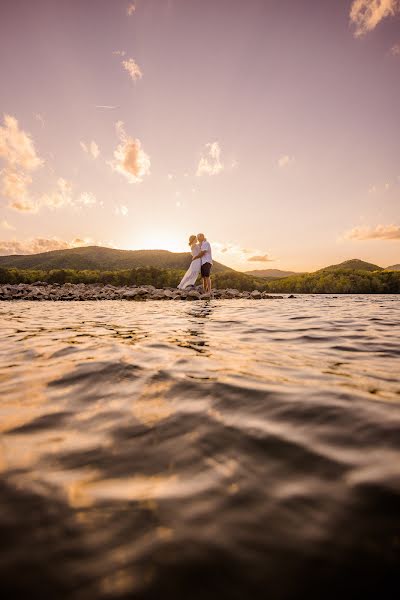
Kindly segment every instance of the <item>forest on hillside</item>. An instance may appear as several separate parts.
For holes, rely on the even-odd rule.
[[[48,270],[32,269],[0,268],[0,284],[34,283],[39,281],[54,284],[75,283],[111,285],[118,286],[152,285],[157,288],[176,287],[186,271],[178,269],[165,269],[153,267],[138,267],[133,269],[107,271],[91,270],[57,269]],[[233,288],[244,291],[267,290],[267,282],[232,270],[219,272],[214,273],[212,278],[214,287],[222,289]],[[197,283],[201,282],[200,276]]]
[[[214,273],[212,277],[213,287],[221,289],[231,288],[243,291],[259,290],[274,293],[308,293],[317,294],[321,293],[348,294],[366,293],[379,294],[390,293],[395,294],[400,293],[400,272],[381,271],[377,272],[363,271],[354,271],[343,269],[334,271],[324,271],[287,277],[277,280],[268,280],[235,271],[225,271]],[[157,288],[176,287],[184,274],[184,270],[174,269],[165,269],[154,267],[139,267],[132,269],[107,271],[89,270],[57,269],[50,270],[30,269],[0,268],[0,284],[34,283],[40,281],[54,284],[77,283],[122,286],[145,285],[152,285]]]

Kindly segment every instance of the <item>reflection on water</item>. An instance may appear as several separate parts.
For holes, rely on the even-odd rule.
[[[278,302],[233,301],[171,302],[1,303],[0,308],[1,337],[0,342],[0,574],[5,597],[76,598],[276,598],[391,598],[393,586],[397,585],[400,550],[400,418],[399,343],[400,301],[396,296],[308,297]]]
[[[207,347],[208,345],[207,339],[205,331],[205,327],[207,320],[213,313],[213,304],[210,302],[206,302],[201,304],[197,303],[190,305],[186,311],[184,311],[184,315],[187,316],[187,327],[181,330],[177,331],[175,335],[170,338],[169,342],[183,348],[189,348],[201,354],[209,355]]]

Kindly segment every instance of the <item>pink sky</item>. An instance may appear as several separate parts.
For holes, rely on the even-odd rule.
[[[213,245],[215,259],[241,270],[268,268],[311,270],[355,256],[385,266],[400,262],[400,162],[399,110],[400,102],[400,3],[395,0],[150,0],[57,0],[2,0],[0,11],[0,65],[3,80],[0,93],[0,254],[21,253],[92,243],[130,249],[157,248],[185,251],[189,234],[204,231]]]

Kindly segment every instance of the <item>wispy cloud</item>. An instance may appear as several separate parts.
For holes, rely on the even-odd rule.
[[[7,255],[35,254],[55,250],[62,250],[89,245],[93,245],[95,242],[89,238],[76,238],[70,241],[64,241],[57,238],[51,238],[37,237],[21,241],[19,240],[0,240],[0,255],[4,256]]]
[[[131,16],[135,13],[136,9],[136,7],[134,3],[131,3],[127,8],[127,16]]]
[[[142,78],[143,75],[141,70],[137,63],[136,63],[134,59],[130,58],[121,62],[124,69],[128,72],[132,80],[135,81]]]
[[[52,192],[42,195],[37,202],[37,208],[46,207],[50,209],[57,209],[68,206],[78,208],[92,206],[96,204],[96,198],[92,192],[83,192],[78,195],[73,195],[73,184],[60,176],[57,180],[55,188]]]
[[[43,207],[54,209],[66,206],[78,207],[83,206],[91,206],[97,202],[93,194],[86,192],[74,197],[72,193],[72,184],[63,178],[59,177],[53,190],[47,193],[34,195],[31,191],[32,173],[45,163],[37,154],[32,138],[24,130],[20,129],[17,119],[5,114],[4,125],[0,127],[0,159],[5,160],[5,165],[0,172],[0,192],[8,201],[8,206],[16,211],[36,213]],[[82,147],[95,158],[99,152],[96,142],[91,142],[88,146],[84,145]]]
[[[43,165],[43,161],[38,155],[35,148],[34,143],[30,135],[20,128],[17,119],[9,115],[5,115],[3,124],[0,128],[0,157],[6,164],[0,172],[0,187],[2,195],[9,201],[9,206],[17,210],[28,212],[35,212],[35,204],[30,195],[29,189],[32,182],[31,173]]]
[[[127,206],[123,205],[122,205],[115,207],[114,212],[117,216],[121,216],[123,217],[127,216],[129,211]]]
[[[138,183],[142,181],[144,177],[150,173],[150,167],[151,163],[150,158],[143,150],[139,139],[132,138],[125,133],[123,121],[116,122],[116,129],[120,142],[114,152],[114,160],[108,163],[112,169],[125,177],[129,183]]]
[[[70,205],[73,203],[72,192],[72,183],[61,177],[57,179],[56,188],[52,192],[45,194],[40,197],[39,204],[40,206],[44,206],[53,209],[59,208],[63,206]]]
[[[282,155],[278,160],[278,165],[280,168],[284,168],[287,167],[294,162],[295,158],[288,155]]]
[[[82,149],[85,153],[90,155],[93,159],[96,159],[99,155],[100,153],[99,148],[97,144],[93,139],[90,143],[86,143],[82,141],[81,140],[80,145]]]
[[[113,51],[112,54],[118,56],[122,56],[122,57],[126,55],[126,51],[124,50],[115,50],[117,51]]]
[[[4,115],[4,126],[0,126],[0,156],[6,163],[9,168],[20,168],[26,171],[33,171],[43,165],[43,160],[37,155],[33,140],[30,135],[20,128],[17,119],[9,115]]]
[[[76,207],[80,205],[84,206],[92,206],[97,203],[97,201],[95,195],[91,192],[82,192],[78,197],[75,202]]]
[[[37,210],[34,200],[31,196],[30,189],[29,189],[32,182],[32,177],[24,171],[7,167],[0,172],[0,189],[3,196],[7,198],[9,207],[22,212],[36,212]]]
[[[0,221],[0,226],[2,229],[9,230],[15,230],[15,227],[10,224],[4,219]]]
[[[224,167],[220,160],[221,154],[221,149],[219,144],[217,141],[210,143],[206,143],[205,150],[201,157],[198,165],[196,174],[197,176],[208,175],[216,175],[222,171]]]
[[[35,119],[41,123],[42,127],[46,126],[45,125],[45,120],[42,114],[40,113],[35,113]]]
[[[390,51],[393,56],[400,56],[400,42],[393,45]]]
[[[273,262],[275,259],[270,258],[269,255],[263,253],[258,249],[244,248],[236,243],[228,242],[224,242],[212,241],[213,254],[216,256],[217,260],[221,260],[222,262],[241,267],[244,269],[248,268],[248,262]]]
[[[366,226],[367,227],[355,227],[346,233],[344,237],[347,239],[356,240],[400,240],[400,225],[390,224],[392,225],[379,225],[374,228]]]
[[[95,105],[95,109],[113,110],[119,108],[119,106],[115,105]]]
[[[255,255],[246,259],[250,262],[273,262],[273,258],[272,260],[267,254],[263,255]]]
[[[355,28],[355,36],[359,37],[373,30],[384,18],[395,15],[400,9],[400,0],[353,0],[350,10],[350,22]]]

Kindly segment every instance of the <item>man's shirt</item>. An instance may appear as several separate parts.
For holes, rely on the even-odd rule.
[[[201,251],[204,251],[205,253],[201,258],[201,264],[203,264],[208,263],[213,264],[212,257],[211,247],[209,242],[205,239],[201,244]]]

